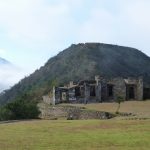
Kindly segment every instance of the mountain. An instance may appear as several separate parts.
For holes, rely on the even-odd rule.
[[[38,70],[37,70],[32,74],[28,77],[25,78],[9,90],[5,91],[5,93],[1,94],[0,99],[0,103],[5,103],[13,100],[18,97],[25,94],[30,96],[32,100],[41,100],[42,95],[47,94],[53,85],[58,85],[65,84],[72,80],[75,81],[94,78],[95,75],[101,75],[109,78],[112,77],[116,77],[120,76],[124,77],[133,76],[144,76],[145,82],[150,84],[150,57],[149,57],[137,49],[126,47],[114,45],[98,43],[89,43],[81,44],[83,43],[75,45],[75,43],[68,48],[61,52],[56,56],[48,60],[46,64]]]

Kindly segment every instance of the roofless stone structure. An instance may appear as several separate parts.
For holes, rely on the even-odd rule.
[[[53,90],[49,96],[43,96],[43,100],[47,103],[51,104],[66,103],[86,103],[105,102],[111,102],[116,101],[117,97],[121,97],[125,100],[143,100],[143,88],[144,90],[143,84],[143,80],[141,77],[135,78],[130,78],[132,77],[127,78],[117,77],[118,78],[106,79],[104,78],[96,75],[94,80],[84,80],[77,83],[74,83],[72,80],[67,86],[61,87],[54,87]]]

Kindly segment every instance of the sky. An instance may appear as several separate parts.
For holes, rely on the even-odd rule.
[[[133,47],[138,49],[150,56],[150,0],[0,0],[0,56],[8,60],[18,67],[18,71],[20,72],[20,78],[18,74],[15,79],[15,73],[10,72],[9,77],[13,76],[13,81],[10,85],[16,82],[25,76],[28,75],[41,66],[51,57],[54,56],[64,49],[68,47],[72,44],[91,42],[96,42],[114,44],[125,46]]]

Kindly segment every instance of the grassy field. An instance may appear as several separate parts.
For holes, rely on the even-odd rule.
[[[32,121],[24,121],[13,123],[8,123],[0,124],[0,150],[150,150],[150,120],[100,120],[72,121],[58,120],[54,121],[46,120],[36,120]]]
[[[0,150],[150,150],[150,119],[144,120],[126,120],[118,119],[114,118],[109,120],[76,120],[71,121],[67,120],[39,120],[23,121],[11,123],[0,123]],[[137,115],[137,117],[142,117],[150,118],[150,101],[133,101],[129,102],[125,102],[121,104],[120,112],[131,112]],[[89,104],[85,105],[79,104],[75,105],[85,107],[88,109],[103,111],[116,112],[117,103],[103,103],[101,104]]]

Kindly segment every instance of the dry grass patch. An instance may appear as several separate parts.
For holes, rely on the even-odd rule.
[[[120,112],[124,112],[136,114],[139,117],[143,117],[150,118],[150,100],[146,100],[148,101],[126,101],[122,103],[121,102]],[[94,104],[85,104],[87,105],[81,104],[69,104],[67,105],[72,105],[77,106],[84,107],[88,109],[100,111],[105,111],[115,113],[118,105],[117,103],[96,103]]]

